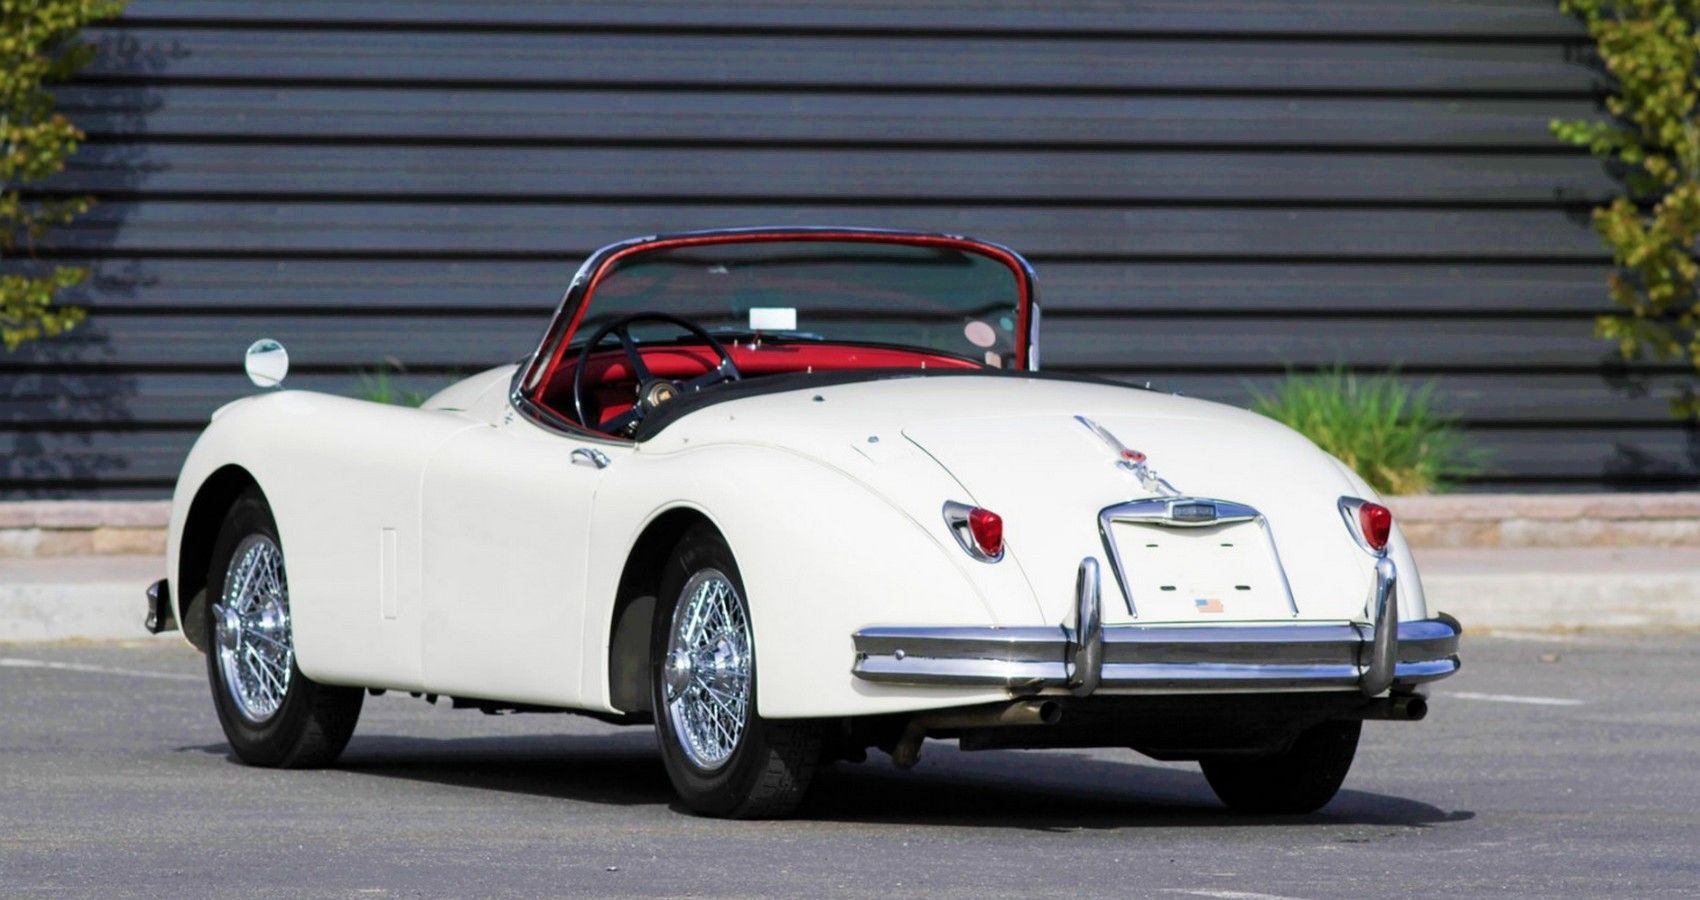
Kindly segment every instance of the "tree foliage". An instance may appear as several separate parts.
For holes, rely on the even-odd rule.
[[[85,315],[80,309],[54,305],[57,293],[86,279],[87,269],[42,265],[33,253],[35,244],[49,228],[65,224],[89,209],[94,200],[88,197],[54,198],[28,194],[25,187],[58,174],[85,135],[54,109],[53,97],[44,85],[68,77],[89,60],[94,49],[76,39],[77,32],[88,22],[115,16],[123,9],[123,0],[0,0],[0,262],[0,338],[9,351],[31,339],[55,335],[75,326]]]
[[[1614,270],[1608,285],[1609,297],[1623,312],[1597,319],[1598,335],[1615,342],[1624,359],[1685,360],[1700,371],[1700,301],[1695,292],[1700,276],[1694,245],[1700,233],[1700,30],[1700,0],[1562,0],[1563,10],[1581,19],[1595,42],[1600,63],[1615,83],[1606,103],[1610,121],[1554,121],[1551,129],[1561,141],[1584,147],[1607,162],[1624,186],[1624,194],[1593,210],[1593,225],[1613,252]],[[1678,416],[1700,418],[1700,400],[1689,378],[1672,400],[1672,411]]]

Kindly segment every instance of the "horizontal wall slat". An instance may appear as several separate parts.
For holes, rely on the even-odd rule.
[[[1452,3],[1428,1],[1390,4],[1373,0],[1331,0],[1326,4],[1299,0],[1167,0],[1059,5],[1045,0],[1002,0],[996,3],[950,0],[863,0],[817,4],[775,0],[703,3],[698,0],[647,0],[643,3],[619,2],[562,3],[554,0],[356,0],[134,0],[124,15],[130,21],[185,20],[420,25],[543,26],[621,26],[763,28],[773,27],[1056,30],[1233,33],[1260,32],[1336,35],[1407,33],[1450,37],[1488,35],[1560,38],[1575,37],[1579,27],[1538,0],[1480,0]]]
[[[1557,210],[1437,210],[1096,208],[1045,205],[1030,208],[882,205],[877,209],[819,205],[708,204],[688,206],[650,204],[288,203],[160,201],[105,203],[41,244],[47,250],[144,255],[152,252],[341,254],[547,254],[569,259],[625,237],[678,230],[759,225],[873,225],[964,233],[1008,243],[1034,255],[1103,255],[1148,258],[1209,256],[1341,258],[1419,257],[1605,259],[1599,240],[1585,222]]]
[[[649,202],[697,198],[762,198],[782,202],[841,198],[884,202],[1225,203],[1548,204],[1609,196],[1617,187],[1593,159],[1553,155],[1246,152],[1138,152],[1001,150],[700,149],[330,146],[124,143],[89,145],[49,187],[97,193],[174,192],[245,197],[468,198],[480,200],[613,199]]]
[[[1116,317],[1053,317],[1044,322],[1043,365],[1073,370],[1234,368],[1331,365],[1487,368],[1509,370],[1525,367],[1577,369],[1612,361],[1615,350],[1593,337],[1588,322],[1513,317],[1482,319],[1448,317],[1336,318],[1308,327],[1289,317],[1255,316],[1233,318],[1124,315]],[[273,315],[228,316],[211,313],[100,317],[54,342],[30,344],[0,362],[7,367],[42,364],[185,366],[222,364],[234,360],[254,338],[269,337],[284,341],[296,366],[370,367],[392,354],[413,365],[482,367],[513,361],[535,348],[548,319],[541,311],[534,317],[435,316],[428,318],[368,315],[326,316]]]
[[[1491,479],[1514,473],[1521,478],[1588,480],[1618,483],[1658,479],[1667,487],[1700,474],[1694,459],[1700,451],[1693,434],[1677,429],[1604,429],[1585,427],[1545,429],[1472,430],[1472,442],[1490,454],[1491,462],[1481,477]],[[151,480],[167,493],[197,433],[183,430],[129,432],[92,431],[79,433],[24,436],[0,433],[0,494],[16,492],[12,484],[22,480],[71,479],[92,481]]]
[[[215,408],[256,391],[240,370],[240,347],[228,347],[223,371],[202,373],[142,372],[129,373],[41,371],[0,375],[0,424],[56,422],[73,429],[142,427],[149,424],[199,428]],[[1675,379],[1668,376],[1547,375],[1511,372],[1495,375],[1402,376],[1410,386],[1433,384],[1436,408],[1466,422],[1486,425],[1589,424],[1632,424],[1656,428],[1672,426],[1664,397]],[[1283,376],[1264,374],[1179,374],[1154,367],[1148,374],[1114,376],[1131,384],[1149,383],[1152,389],[1249,407],[1255,392],[1270,394]],[[381,361],[373,360],[353,371],[337,373],[293,373],[286,380],[290,388],[359,397],[370,396]],[[456,375],[393,373],[385,375],[393,391],[429,394],[455,380]]]
[[[414,319],[392,316],[338,316],[334,317],[185,315],[171,314],[140,317],[108,316],[94,320],[53,342],[28,344],[8,357],[0,357],[0,366],[205,366],[240,361],[243,350],[256,338],[271,337],[288,347],[292,367],[372,368],[393,356],[415,365],[460,367],[470,372],[527,356],[536,346],[549,317],[541,311],[533,320],[456,316]]]
[[[789,87],[848,88],[877,85],[911,90],[946,87],[977,90],[1276,91],[1568,93],[1583,98],[1595,89],[1596,74],[1556,46],[1482,43],[1455,44],[1390,42],[1308,43],[1302,41],[1024,38],[1017,34],[980,38],[861,36],[779,36],[562,33],[369,32],[271,30],[262,34],[225,28],[135,29],[89,28],[89,41],[107,50],[84,71],[83,77],[144,81],[164,74],[177,81],[222,80],[389,82],[445,81],[486,84],[731,87],[782,84]]]
[[[1055,260],[1037,265],[1041,300],[1047,313],[1110,311],[1141,313],[1286,311],[1317,314],[1451,311],[1474,315],[1511,312],[1579,316],[1607,311],[1605,265],[1351,263],[1327,261],[1300,264],[1209,261],[1188,263],[1107,263]],[[94,262],[94,277],[68,296],[101,312],[196,307],[230,310],[440,310],[448,312],[553,311],[577,267],[577,261],[258,259],[141,258]]]
[[[1551,119],[1591,118],[1599,113],[1592,99],[1451,99],[1205,96],[984,96],[938,93],[813,94],[784,91],[682,93],[593,90],[458,90],[439,88],[256,88],[173,84],[156,86],[68,85],[56,90],[59,107],[91,135],[163,135],[253,139],[530,142],[783,142],[806,145],[836,141],[890,144],[989,143],[1017,145],[1314,146],[1521,148],[1549,152],[1558,150],[1548,130]]]
[[[1237,365],[1322,366],[1340,363],[1363,367],[1490,367],[1501,368],[1590,366],[1609,360],[1614,352],[1592,336],[1589,328],[1564,320],[1422,318],[1413,316],[1394,319],[1336,319],[1311,327],[1302,327],[1291,319],[1267,317],[1195,320],[1184,318],[1069,318],[1044,322],[1042,365],[1054,368],[1083,369],[1220,367]]]

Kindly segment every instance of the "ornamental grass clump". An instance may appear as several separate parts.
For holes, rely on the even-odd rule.
[[[1434,400],[1435,388],[1431,382],[1412,389],[1393,375],[1360,376],[1342,366],[1306,374],[1291,373],[1271,394],[1253,390],[1254,410],[1293,428],[1356,471],[1375,491],[1386,494],[1417,494],[1444,491],[1479,468],[1479,453],[1470,447],[1455,418],[1438,412]]]
[[[359,387],[355,397],[371,402],[410,407],[420,407],[431,397],[431,392],[407,389],[397,383],[397,377],[408,374],[405,365],[395,356],[386,356],[374,370],[358,370]]]

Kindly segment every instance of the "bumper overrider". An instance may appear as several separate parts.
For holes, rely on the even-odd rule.
[[[1370,697],[1446,677],[1458,671],[1459,622],[1447,615],[1403,623],[1397,618],[1397,567],[1386,557],[1377,560],[1372,598],[1373,625],[1360,624],[1102,625],[1099,568],[1096,559],[1087,556],[1078,569],[1074,623],[1065,627],[870,627],[855,634],[855,676],[872,682],[926,686],[1004,686],[1018,693],[1067,692],[1083,697],[1097,690],[1168,692],[1284,689],[1299,690],[1358,690]]]

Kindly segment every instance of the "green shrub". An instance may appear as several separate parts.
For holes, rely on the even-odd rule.
[[[1605,160],[1623,182],[1624,194],[1593,210],[1593,225],[1613,253],[1614,269],[1608,284],[1609,298],[1624,311],[1597,319],[1596,334],[1615,342],[1624,359],[1685,360],[1700,369],[1700,307],[1695,292],[1700,273],[1693,248],[1700,233],[1700,0],[1562,0],[1561,8],[1582,20],[1596,44],[1599,62],[1615,83],[1606,103],[1610,121],[1554,121],[1550,128],[1561,141],[1583,147]],[[1692,378],[1679,385],[1670,407],[1677,416],[1700,418],[1700,401]]]
[[[84,268],[44,265],[33,256],[33,244],[51,228],[69,223],[94,203],[89,197],[53,198],[25,194],[20,187],[42,181],[60,172],[84,134],[54,110],[53,98],[43,84],[67,78],[90,59],[94,49],[76,40],[77,31],[91,21],[115,17],[124,7],[122,0],[0,0],[0,259],[8,263],[0,279],[0,340],[10,351],[27,341],[64,332],[84,319],[84,310],[54,305],[58,292],[82,282],[88,274]]]
[[[1393,375],[1358,376],[1342,365],[1308,374],[1292,373],[1269,395],[1252,388],[1254,410],[1295,429],[1357,472],[1378,493],[1415,494],[1441,491],[1479,469],[1480,453],[1470,448],[1455,419],[1436,411],[1432,382],[1412,389]]]
[[[358,371],[360,386],[357,397],[371,402],[412,407],[422,406],[431,396],[431,392],[403,389],[394,382],[394,376],[406,374],[406,367],[394,356],[386,356],[375,369]]]

